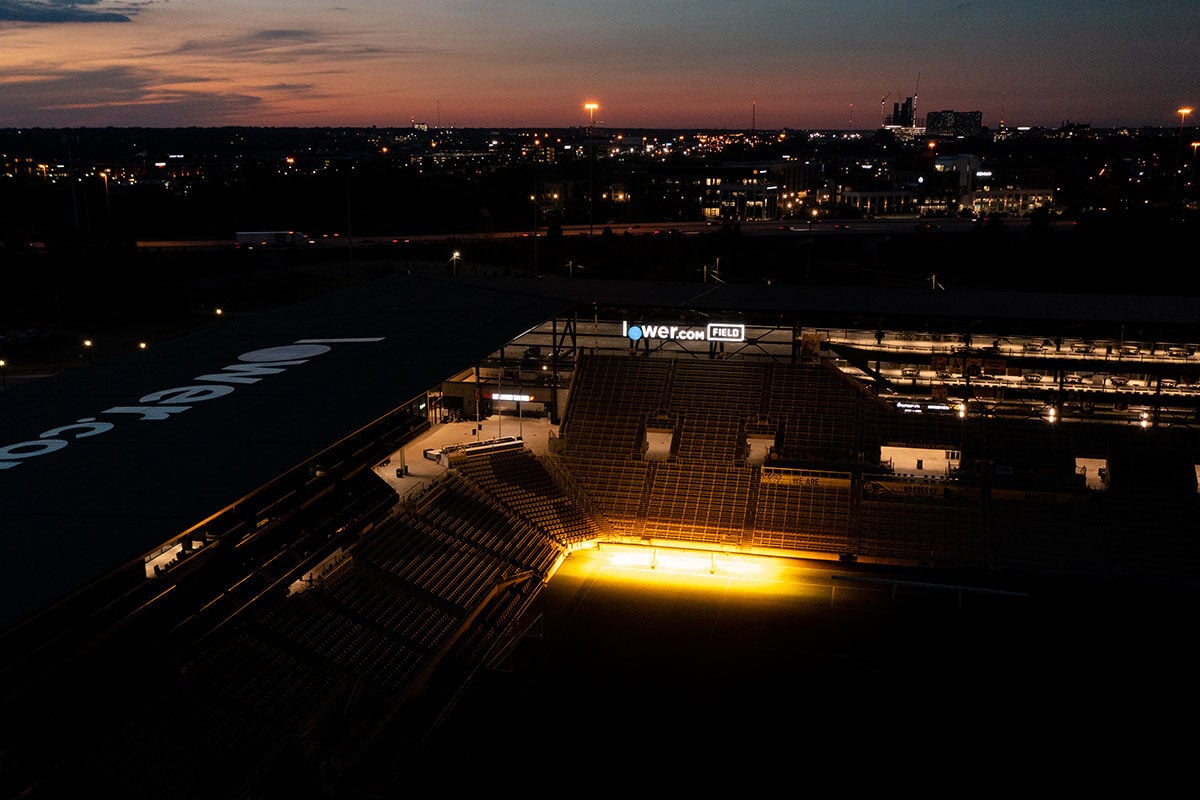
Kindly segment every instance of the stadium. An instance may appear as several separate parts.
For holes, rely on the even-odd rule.
[[[1185,298],[1111,298],[399,275],[163,344],[145,353],[12,388],[0,395],[4,718],[0,771],[8,797],[385,797],[547,788],[565,780],[576,795],[760,792],[779,785],[849,796],[918,790],[987,796],[1114,785],[1179,787],[1192,736],[1165,737],[1144,727],[1166,704],[1184,716],[1195,707],[1183,656],[1194,642],[1185,614],[1198,570],[1195,303]]]

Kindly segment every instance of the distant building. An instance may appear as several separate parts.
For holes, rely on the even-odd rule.
[[[778,201],[781,192],[778,173],[773,174],[767,165],[743,164],[731,164],[705,170],[703,178],[703,195],[700,202],[702,216],[707,220],[766,220],[778,217]]]
[[[918,127],[918,122],[915,115],[915,98],[909,97],[902,103],[897,102],[893,104],[893,113],[891,119],[891,125],[896,127],[909,128]]]
[[[851,190],[844,188],[837,193],[837,203],[861,210],[865,216],[908,215],[917,213],[918,209],[917,198],[911,190],[903,189],[869,191]]]
[[[890,131],[899,139],[903,140],[924,135],[925,119],[916,115],[916,98],[910,96],[902,103],[893,103],[893,113],[884,120],[883,128]]]
[[[978,111],[961,112],[949,110],[928,113],[925,120],[926,134],[930,136],[963,137],[978,136],[982,131],[982,112]]]
[[[1049,188],[997,187],[987,186],[978,188],[972,198],[972,208],[975,214],[981,216],[996,214],[1024,216],[1039,208],[1054,206],[1054,191]]]
[[[1026,215],[1039,208],[1055,206],[1054,176],[1050,171],[1033,168],[1025,170],[1004,170],[1001,174],[979,168],[973,175],[973,192],[969,198],[964,198],[964,206],[969,204],[975,214],[982,216],[991,214]]]
[[[981,162],[978,156],[970,154],[957,154],[948,156],[937,156],[934,165],[935,172],[943,175],[943,182],[949,185],[955,185],[959,190],[969,191],[973,188],[975,175],[981,170]]]

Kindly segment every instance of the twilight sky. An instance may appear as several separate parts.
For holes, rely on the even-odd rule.
[[[895,102],[916,93],[918,117],[932,110],[982,111],[985,125],[1059,125],[1067,120],[1101,126],[1180,124],[1179,106],[1196,106],[1200,116],[1200,3],[1192,0],[315,0],[0,0],[0,127],[133,126],[407,126],[414,121],[449,127],[550,127],[588,124],[584,101],[598,101],[595,123],[609,127],[726,128],[876,128]]]

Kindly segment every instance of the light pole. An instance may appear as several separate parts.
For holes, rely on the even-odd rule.
[[[811,275],[811,255],[813,246],[812,229],[813,224],[818,214],[818,210],[814,208],[810,211],[808,223],[808,237],[806,253],[806,280],[810,279]]]
[[[1190,193],[1194,193],[1195,189],[1196,169],[1196,160],[1197,148],[1200,148],[1200,141],[1194,141],[1190,144],[1193,150],[1193,156],[1191,170],[1191,175],[1189,181]]]
[[[106,169],[100,172],[99,174],[103,182],[104,188],[106,207],[106,218],[111,214],[111,210],[109,190],[109,185],[110,171]]]
[[[594,113],[599,108],[598,103],[591,101],[584,103],[584,108],[589,112],[588,146],[589,166],[589,238],[593,237],[594,226],[594,144],[592,140],[594,135]]]
[[[537,246],[538,224],[538,209],[539,203],[538,188],[535,183],[534,192],[530,197],[533,208],[533,227],[532,231],[533,243],[533,271],[536,276],[537,273],[537,263],[538,259]]]
[[[2,380],[2,385],[3,389],[7,389],[7,382],[6,369],[7,363],[5,359],[0,359],[0,380]]]
[[[1173,182],[1173,202],[1177,197],[1178,177],[1183,168],[1184,139],[1183,134],[1186,116],[1192,112],[1194,108],[1188,107],[1180,107],[1177,111],[1180,117],[1179,138],[1179,154],[1177,166]]]
[[[460,259],[461,255],[459,251],[453,251],[451,258],[452,276],[457,276],[457,264]]]

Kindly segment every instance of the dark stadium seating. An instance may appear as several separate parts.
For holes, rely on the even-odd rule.
[[[600,535],[600,529],[594,520],[569,497],[566,491],[527,449],[505,451],[485,456],[465,455],[450,462],[454,470],[494,497],[498,502],[556,542],[567,545],[596,540]]]
[[[953,415],[923,418],[898,412],[829,363],[810,359],[794,363],[587,355],[578,371],[557,457],[617,538],[672,541],[942,567],[1000,569],[1008,571],[1104,573],[1118,570],[1127,559],[1150,561],[1126,538],[1107,533],[1118,519],[1136,520],[1135,506],[1163,519],[1156,546],[1177,548],[1179,559],[1166,559],[1184,573],[1196,564],[1196,551],[1176,541],[1179,528],[1168,521],[1194,514],[1197,498],[1190,456],[1175,459],[1173,478],[1151,481],[1163,488],[1153,509],[1113,492],[1102,498],[1087,490],[1075,468],[1072,430],[1048,430],[1045,421],[960,420]],[[961,450],[961,469],[952,475],[915,478],[892,474],[879,458],[883,444],[906,441],[914,446]],[[673,431],[672,451],[665,462],[641,459],[646,424]],[[746,435],[773,435],[772,449],[761,467],[747,462]],[[1122,479],[1134,485],[1138,475],[1136,467],[1122,472]],[[632,399],[619,386],[643,387]],[[1126,447],[1113,453],[1119,459],[1133,448]],[[785,480],[771,473],[789,471]]]

